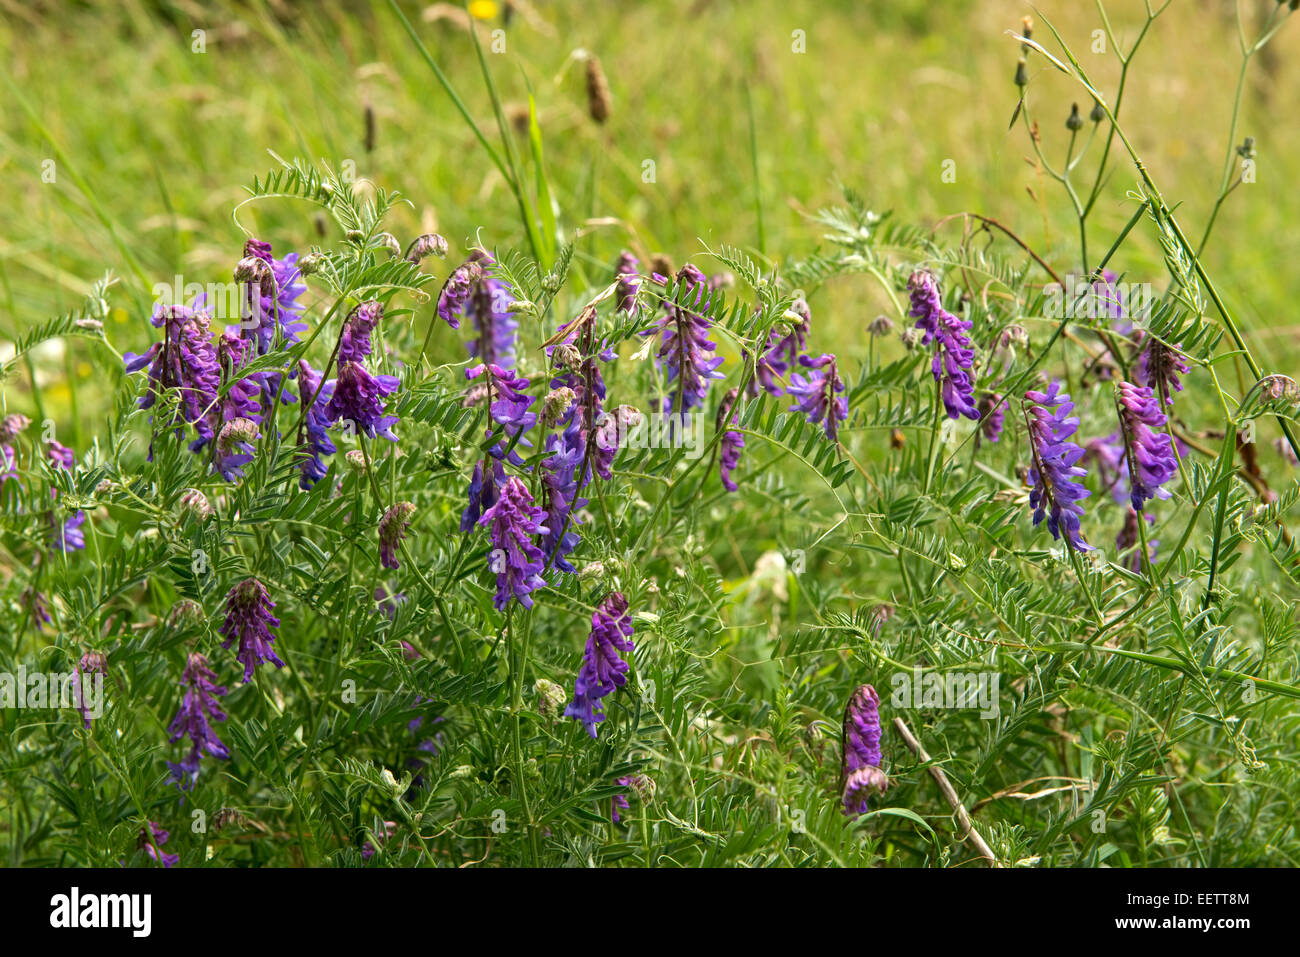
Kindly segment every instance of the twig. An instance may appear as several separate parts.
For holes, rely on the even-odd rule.
[[[1001,867],[995,854],[972,825],[968,814],[955,790],[940,767],[932,764],[928,770],[954,812],[961,827],[964,838],[968,838],[980,854],[995,868]],[[895,717],[892,722],[907,746],[920,761],[929,763],[932,759],[901,718]]]

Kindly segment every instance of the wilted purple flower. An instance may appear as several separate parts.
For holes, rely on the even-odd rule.
[[[620,255],[616,269],[616,273],[618,277],[616,290],[617,302],[616,310],[630,315],[635,313],[636,307],[636,298],[640,285],[638,274],[639,270],[639,261],[631,252],[624,250]]]
[[[271,646],[276,636],[270,632],[270,627],[280,625],[279,619],[270,614],[274,606],[264,585],[255,578],[250,577],[235,585],[227,595],[226,618],[218,630],[226,638],[221,647],[228,649],[233,641],[238,641],[237,659],[245,666],[243,681],[250,681],[257,664],[268,661],[281,668],[285,664],[275,654]]]
[[[1182,391],[1181,376],[1190,373],[1191,369],[1182,358],[1177,346],[1170,347],[1149,334],[1146,338],[1146,346],[1139,360],[1135,377],[1138,384],[1153,389],[1158,396],[1162,405],[1169,406],[1173,405],[1172,391]]]
[[[854,691],[845,708],[842,731],[842,751],[841,782],[844,813],[851,815],[866,813],[869,793],[874,790],[883,794],[889,781],[881,769],[882,755],[880,746],[881,732],[878,694],[871,685],[863,684]]]
[[[388,569],[394,570],[400,567],[396,552],[400,543],[404,538],[415,510],[414,504],[410,502],[397,502],[387,510],[378,525],[381,565]]]
[[[933,341],[938,341],[932,364],[932,375],[941,385],[941,396],[949,417],[954,419],[960,416],[978,420],[979,414],[974,404],[974,386],[971,377],[974,355],[970,340],[966,333],[973,325],[971,321],[960,319],[943,308],[937,284],[929,272],[917,271],[912,274],[908,282],[911,305],[910,315],[918,320],[915,327],[923,331],[922,344],[927,346]]]
[[[599,477],[607,481],[613,478],[612,468],[614,460],[621,445],[622,439],[628,435],[629,430],[643,421],[643,417],[640,411],[630,406],[621,405],[612,412],[601,412],[597,415],[590,458],[591,466]],[[590,481],[590,473],[586,477]]]
[[[227,719],[216,698],[226,695],[227,688],[216,683],[217,677],[204,656],[197,653],[190,653],[181,679],[185,690],[180,707],[168,728],[169,740],[174,743],[187,735],[191,741],[189,750],[179,763],[168,762],[172,782],[185,792],[192,789],[198,774],[201,757],[204,753],[219,759],[228,759],[231,754],[210,725],[209,720],[222,721]]]
[[[1157,430],[1165,428],[1166,419],[1151,388],[1120,381],[1116,388],[1116,400],[1124,443],[1132,507],[1140,513],[1145,502],[1153,497],[1165,499],[1171,494],[1161,486],[1173,477],[1177,470],[1177,463],[1169,434]]]
[[[1076,465],[1085,450],[1068,439],[1077,431],[1079,419],[1069,415],[1074,407],[1067,394],[1060,393],[1060,382],[1054,380],[1046,392],[1031,390],[1024,394],[1032,404],[1027,410],[1028,425],[1033,463],[1028,476],[1031,484],[1030,506],[1034,509],[1033,525],[1037,526],[1046,514],[1048,527],[1055,539],[1063,536],[1068,544],[1078,551],[1092,550],[1080,534],[1080,519],[1084,512],[1079,502],[1091,493],[1075,480],[1087,473]]]
[[[179,862],[179,855],[162,852],[161,847],[169,840],[169,832],[165,830],[155,822],[147,821],[148,833],[145,828],[141,828],[137,844],[138,848],[145,850],[146,854],[156,862],[161,863],[164,868],[171,868]]]
[[[797,400],[789,409],[802,411],[813,424],[821,424],[828,438],[837,442],[839,423],[847,419],[848,413],[847,398],[835,394],[844,392],[845,386],[838,373],[835,355],[826,353],[814,360],[806,356],[800,358],[801,364],[810,371],[806,377],[799,373],[791,373],[787,392]]]
[[[381,436],[395,442],[397,438],[390,428],[399,421],[397,416],[385,415],[383,398],[396,392],[401,382],[394,376],[372,374],[359,362],[342,363],[324,414],[331,424],[341,421],[352,422],[355,430],[369,437]]]
[[[606,719],[600,704],[601,699],[625,684],[629,663],[619,655],[631,653],[635,648],[631,639],[633,632],[626,599],[620,592],[611,592],[593,614],[591,630],[586,645],[583,662],[576,679],[574,700],[567,706],[564,713],[582,723],[592,738],[597,736],[597,725]]]
[[[1003,430],[1006,404],[1005,397],[999,393],[991,392],[985,392],[978,403],[979,430],[976,442],[981,438],[993,443],[998,441]]]
[[[489,566],[497,574],[497,586],[494,603],[497,610],[503,610],[512,596],[526,608],[532,608],[531,591],[546,585],[540,574],[544,568],[541,551],[532,540],[533,535],[545,534],[549,531],[543,523],[547,512],[535,506],[526,486],[517,478],[512,476],[501,485],[496,502],[482,514],[477,524],[489,526],[492,546],[489,556]]]
[[[660,343],[655,360],[666,369],[666,379],[672,393],[663,399],[663,414],[681,413],[703,406],[710,380],[726,378],[717,370],[724,360],[714,355],[715,343],[707,338],[712,324],[704,316],[710,301],[708,284],[705,276],[698,268],[688,264],[677,275],[677,290],[686,290],[682,307],[666,302],[664,315],[649,334],[658,333]]]
[[[738,467],[741,451],[745,446],[743,433],[727,428],[721,440],[719,472],[722,485],[730,493],[738,490],[738,486],[731,477],[731,473]],[[736,416],[732,414],[739,392],[738,388],[732,388],[724,397],[719,406],[716,422],[716,430],[723,430],[726,425],[736,422]]]
[[[312,368],[304,358],[298,362],[299,391],[302,403],[311,402],[303,419],[302,432],[299,437],[298,459],[300,474],[299,484],[302,489],[308,490],[327,474],[327,468],[321,456],[336,454],[337,448],[328,434],[329,425],[328,406],[334,390],[334,380],[321,383],[321,373]]]
[[[84,729],[88,730],[91,726],[91,716],[85,700],[85,689],[83,685],[86,676],[94,674],[103,676],[107,671],[107,657],[103,652],[89,651],[82,655],[73,671],[73,693],[75,706],[82,716]]]
[[[178,305],[156,307],[151,319],[153,325],[164,329],[163,342],[155,343],[143,354],[124,353],[125,369],[130,374],[146,369],[150,388],[138,401],[140,409],[150,409],[164,391],[174,392],[178,403],[178,417],[195,428],[198,437],[189,446],[196,451],[216,436],[209,418],[217,403],[221,377],[217,354],[209,330],[210,317],[199,307],[201,302],[196,300],[195,308]]]

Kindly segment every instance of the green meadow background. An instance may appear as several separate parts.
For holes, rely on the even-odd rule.
[[[823,238],[805,214],[839,199],[841,182],[900,219],[929,225],[962,210],[994,216],[1064,271],[1077,265],[1077,230],[1061,189],[1035,171],[1023,127],[1011,129],[1017,44],[1008,34],[1032,8],[1011,0],[572,2],[476,3],[484,44],[504,40],[505,51],[487,55],[509,116],[525,118],[531,91],[544,135],[546,171],[568,235],[581,234],[580,257],[593,284],[621,247],[683,259],[726,242],[779,261],[810,252]],[[106,332],[117,351],[144,348],[153,282],[228,282],[246,228],[284,252],[325,241],[305,204],[264,201],[233,212],[253,177],[297,156],[327,162],[411,200],[391,222],[401,241],[434,227],[453,242],[448,270],[470,244],[526,248],[513,197],[385,3],[28,3],[0,0],[0,184],[0,360],[26,328],[75,308],[107,268],[121,278]],[[1257,140],[1257,182],[1237,189],[1225,205],[1205,261],[1267,368],[1286,371],[1296,350],[1300,197],[1300,133],[1294,118],[1300,30],[1287,28],[1251,66],[1237,135]],[[1147,37],[1130,74],[1122,121],[1157,182],[1193,235],[1199,235],[1219,187],[1240,57],[1232,2],[1177,0]],[[71,420],[79,446],[102,420],[105,396],[121,375],[115,354],[94,342],[53,342],[4,384],[4,408]],[[449,4],[401,6],[483,130],[493,134],[492,111],[461,11]],[[864,352],[865,326],[884,304],[867,281],[844,281],[819,294],[817,322],[849,357]],[[1030,105],[1049,159],[1059,164],[1068,136],[1064,123],[1079,90],[1033,56]],[[1114,58],[1090,52],[1099,13],[1083,0],[1045,0],[1041,6],[1108,92],[1120,74]],[[1090,228],[1095,257],[1129,217],[1135,174],[1126,159],[1114,163]],[[1131,280],[1164,283],[1158,246],[1141,234],[1113,264]],[[612,93],[612,113],[603,127],[588,117],[583,50],[599,56]],[[1130,44],[1141,21],[1141,0],[1112,0],[1105,5],[1119,40]],[[1242,0],[1243,18],[1252,29],[1274,0]],[[957,218],[939,227],[955,240],[963,226]],[[654,160],[655,182],[644,182],[645,160]]]

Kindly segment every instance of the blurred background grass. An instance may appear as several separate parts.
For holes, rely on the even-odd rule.
[[[480,0],[473,5],[486,30],[503,29],[505,52],[487,58],[513,117],[536,97],[551,185],[568,232],[593,219],[581,252],[607,262],[624,246],[683,260],[708,243],[758,247],[755,193],[762,199],[766,254],[777,260],[810,252],[821,238],[800,213],[837,200],[841,181],[904,220],[929,222],[965,209],[997,217],[1064,271],[1077,265],[1077,230],[1062,192],[1024,160],[1031,152],[1022,127],[1010,131],[1017,46],[1007,35],[1032,8],[1016,0],[843,0],[679,0],[647,3],[541,2],[514,5]],[[357,176],[410,198],[389,226],[401,241],[433,227],[451,239],[453,261],[479,236],[486,245],[526,247],[512,196],[385,4],[283,2],[58,4],[0,0],[0,51],[7,103],[0,120],[4,200],[0,207],[0,339],[74,308],[107,267],[123,278],[106,331],[118,350],[139,349],[151,339],[146,319],[154,281],[227,282],[244,237],[231,215],[246,183],[276,165],[272,155],[354,165]],[[1238,137],[1256,137],[1258,180],[1233,192],[1220,217],[1206,262],[1269,369],[1288,372],[1300,326],[1292,315],[1300,280],[1289,259],[1300,232],[1300,135],[1293,120],[1300,24],[1289,24],[1251,69]],[[1232,1],[1177,0],[1145,41],[1131,75],[1122,118],[1134,144],[1193,236],[1199,236],[1219,186],[1239,58]],[[38,394],[23,370],[4,385],[5,408],[73,418],[78,441],[102,420],[104,390],[121,372],[112,354],[91,342],[43,348],[37,361]],[[484,130],[493,130],[491,107],[459,9],[402,2],[403,9]],[[272,200],[243,208],[239,222],[283,252],[325,242],[307,205]],[[1049,160],[1060,163],[1068,135],[1063,123],[1079,90],[1034,57],[1030,101]],[[818,308],[819,326],[852,353],[882,303],[866,283],[830,290]],[[1116,60],[1088,52],[1100,20],[1091,2],[1043,0],[1043,8],[1108,93],[1119,78]],[[1094,258],[1128,218],[1135,175],[1125,157],[1116,163],[1090,224]],[[612,114],[602,127],[588,117],[582,49],[600,56],[613,96]],[[1145,233],[1113,264],[1132,281],[1163,282],[1158,247]],[[1142,22],[1142,0],[1111,0],[1106,6],[1117,37],[1127,46]],[[1259,23],[1275,0],[1241,0],[1246,24]],[[753,103],[759,159],[756,184],[750,147],[748,99]],[[655,182],[642,182],[644,160],[655,161]],[[946,160],[954,162],[955,183],[941,177]],[[1092,170],[1101,137],[1080,172]]]

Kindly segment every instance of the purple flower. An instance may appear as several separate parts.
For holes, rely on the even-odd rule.
[[[1116,398],[1124,444],[1130,488],[1130,500],[1134,509],[1140,513],[1145,502],[1154,497],[1164,499],[1171,494],[1161,486],[1173,477],[1177,470],[1177,463],[1169,434],[1156,430],[1165,428],[1166,419],[1151,388],[1122,381],[1116,387]]]
[[[271,243],[250,238],[245,245],[245,258],[236,269],[236,277],[246,283],[245,312],[244,320],[258,319],[258,326],[249,328],[254,332],[259,356],[267,353],[274,341],[277,322],[284,340],[288,343],[298,343],[298,335],[308,328],[301,320],[302,306],[297,300],[307,289],[297,265],[298,253],[290,253],[280,260],[273,257]],[[250,261],[259,261],[265,264],[265,268],[249,268]]]
[[[483,270],[479,250],[475,250],[467,261],[455,269],[445,282],[440,294],[437,306],[438,315],[453,329],[459,328],[460,318],[466,312],[474,286],[481,281]]]
[[[392,821],[383,821],[383,832],[375,834],[375,837],[381,844],[386,842],[393,837],[396,832],[397,826],[396,822]],[[363,845],[361,855],[364,861],[368,861],[373,857],[377,850],[370,840],[366,840]]]
[[[170,834],[155,822],[149,821],[147,826],[148,830],[141,828],[137,843],[138,848],[145,850],[148,856],[156,862],[161,863],[164,868],[171,868],[179,862],[179,855],[166,853],[161,851],[161,846],[167,843]]]
[[[334,390],[334,381],[321,383],[321,375],[305,359],[298,362],[298,378],[301,401],[312,404],[307,408],[299,438],[298,460],[300,472],[299,486],[305,490],[312,488],[328,471],[321,457],[334,454],[337,450],[328,433],[330,422],[327,409]]]
[[[395,442],[397,438],[390,428],[399,421],[397,416],[385,415],[383,398],[396,392],[401,382],[395,377],[386,375],[374,376],[359,362],[347,362],[340,365],[338,377],[334,380],[333,391],[324,411],[325,418],[332,424],[342,421],[351,422],[355,430],[372,438],[378,435]]]
[[[1080,525],[1083,509],[1079,502],[1091,493],[1076,480],[1087,473],[1075,464],[1084,454],[1084,449],[1068,439],[1078,428],[1078,416],[1068,416],[1074,407],[1067,394],[1060,393],[1060,381],[1053,381],[1046,392],[1031,390],[1024,394],[1032,404],[1027,410],[1028,423],[1033,464],[1028,475],[1031,484],[1030,505],[1034,510],[1033,523],[1036,527],[1046,515],[1049,530],[1057,540],[1064,536],[1067,543],[1077,551],[1092,550],[1081,536]]]
[[[731,477],[731,473],[738,467],[741,451],[745,446],[743,434],[737,430],[727,429],[722,438],[721,442],[719,472],[722,485],[729,492],[738,491],[738,486]],[[729,421],[733,424],[736,420],[736,416],[732,414],[738,395],[738,388],[732,388],[724,397],[719,406],[716,422],[716,430],[722,430]]]
[[[792,304],[790,311],[801,317],[801,322],[792,328],[780,327],[770,330],[765,346],[755,363],[755,381],[773,396],[780,396],[785,390],[777,379],[791,371],[803,356],[811,322],[811,312],[806,302],[800,298]]]
[[[415,505],[410,502],[398,502],[389,508],[381,519],[378,526],[381,566],[394,571],[401,566],[396,554],[398,546],[404,538],[415,511]]]
[[[564,713],[582,723],[592,738],[597,736],[597,725],[605,720],[600,700],[625,684],[629,664],[619,654],[630,654],[635,649],[631,638],[633,631],[626,598],[620,592],[611,592],[593,614],[591,630],[586,645],[583,662],[576,679],[574,700],[567,706]]]
[[[1089,439],[1084,444],[1085,454],[1081,463],[1093,466],[1102,491],[1109,491],[1117,503],[1125,502],[1124,481],[1127,474],[1127,465],[1124,446],[1118,432],[1108,436]]]
[[[587,500],[579,497],[579,470],[582,466],[585,447],[582,441],[577,417],[571,417],[568,426],[562,431],[553,432],[547,437],[546,448],[550,454],[542,461],[542,484],[547,533],[542,537],[542,550],[547,562],[564,573],[574,573],[577,569],[566,559],[581,540],[572,526],[578,522],[575,512],[586,504]]]
[[[383,305],[378,300],[367,300],[356,307],[345,322],[340,338],[338,360],[340,364],[347,362],[362,362],[364,358],[370,356],[373,348],[371,336],[384,314]]]
[[[232,587],[227,596],[226,617],[218,632],[226,637],[221,647],[228,649],[233,641],[238,641],[237,659],[244,665],[244,682],[251,680],[256,665],[269,660],[278,668],[285,664],[275,655],[272,644],[276,636],[270,632],[270,627],[280,625],[279,619],[270,614],[274,606],[264,585],[255,578],[250,577]]]
[[[828,438],[837,442],[838,424],[848,418],[847,398],[835,394],[844,392],[845,386],[838,374],[835,355],[827,353],[815,359],[801,356],[800,363],[810,371],[806,377],[799,373],[791,373],[788,394],[797,400],[789,409],[802,411],[813,424],[821,423]]]
[[[1153,336],[1146,336],[1146,346],[1139,360],[1135,378],[1138,384],[1151,388],[1158,394],[1161,404],[1165,406],[1173,406],[1172,391],[1182,391],[1181,376],[1190,373],[1191,369],[1182,358],[1177,346],[1171,347],[1161,342]]]
[[[616,310],[631,315],[636,312],[636,297],[640,287],[639,270],[639,261],[632,253],[624,250],[620,255],[616,269],[617,279],[616,293],[617,301]]]
[[[163,341],[154,344],[143,354],[124,353],[125,370],[131,374],[147,369],[148,391],[139,399],[138,406],[142,409],[151,408],[163,392],[173,392],[178,404],[177,417],[194,427],[198,437],[189,446],[196,451],[216,436],[209,418],[217,403],[220,383],[220,367],[209,329],[210,317],[198,307],[202,304],[197,299],[194,308],[177,305],[156,307],[151,320],[153,325],[164,329]]]
[[[262,420],[262,407],[260,399],[266,380],[259,374],[243,378],[236,377],[238,370],[252,358],[253,342],[236,336],[228,328],[218,340],[218,358],[221,366],[223,386],[232,383],[215,408],[212,417],[213,427],[218,430],[218,440],[213,451],[213,467],[227,482],[243,476],[242,467],[252,460],[255,449],[253,443],[259,436],[256,427]],[[226,427],[237,421],[254,423],[253,436],[245,438],[240,430],[227,432]]]
[[[915,327],[923,332],[922,345],[938,342],[932,363],[932,374],[941,387],[942,399],[950,419],[962,416],[978,420],[979,414],[974,404],[974,386],[971,377],[974,355],[970,340],[966,333],[974,323],[960,319],[943,309],[937,284],[929,272],[917,271],[910,276],[908,284],[912,308],[908,314],[918,320]]]
[[[48,599],[40,592],[29,586],[19,595],[19,604],[27,610],[33,625],[37,631],[43,631],[44,625],[53,623],[49,611]]]
[[[216,675],[203,655],[191,652],[188,656],[181,683],[186,689],[179,709],[168,728],[169,740],[174,743],[186,735],[190,740],[190,749],[179,763],[168,762],[172,782],[183,791],[191,790],[198,775],[201,757],[204,753],[219,759],[229,759],[230,752],[211,727],[210,720],[223,721],[227,718],[216,698],[226,695],[227,687],[216,684]]]
[[[841,782],[844,813],[851,815],[866,813],[868,795],[874,790],[883,793],[889,782],[881,769],[882,755],[880,746],[881,732],[878,694],[872,686],[864,684],[854,691],[845,708],[842,731],[842,753]]]
[[[479,517],[478,524],[489,526],[492,548],[489,553],[489,566],[497,575],[497,586],[494,603],[497,610],[503,610],[512,596],[526,608],[532,608],[531,591],[546,585],[540,575],[544,568],[541,551],[531,538],[549,531],[543,523],[547,511],[535,506],[526,486],[517,478],[512,476],[500,487],[498,500]]]
[[[467,311],[473,323],[476,335],[467,345],[468,354],[484,363],[511,369],[516,363],[515,346],[518,324],[512,311],[515,299],[511,285],[495,276],[495,259],[484,250],[475,250],[471,258],[477,256],[483,267],[479,276],[472,284]]]
[[[17,436],[30,425],[30,419],[21,414],[15,413],[0,419],[0,489],[5,482],[11,479],[16,481],[18,476],[16,466],[17,454],[13,444]]]
[[[712,324],[701,314],[708,309],[710,298],[706,276],[697,268],[688,264],[678,273],[675,291],[685,288],[684,305],[665,304],[666,311],[650,334],[658,332],[660,344],[655,361],[666,369],[666,378],[672,393],[663,400],[663,414],[682,413],[703,406],[710,381],[726,377],[717,370],[724,360],[714,355],[715,343],[707,338]]]
[[[492,506],[497,500],[499,487],[505,480],[504,470],[499,461],[492,460],[490,475],[485,476],[484,464],[486,460],[479,460],[475,465],[467,492],[468,503],[462,514],[459,528],[461,532],[467,532],[473,529],[478,522],[481,514]]]
[[[537,416],[528,410],[536,400],[523,392],[529,385],[529,379],[517,376],[511,371],[494,364],[480,364],[466,370],[466,378],[472,380],[484,375],[489,401],[489,410],[492,421],[501,426],[505,436],[492,452],[499,458],[505,456],[508,448],[517,441],[527,447],[528,442],[520,437],[536,424]],[[508,456],[516,465],[523,462],[512,450]],[[493,434],[490,427],[486,434],[490,438]]]

